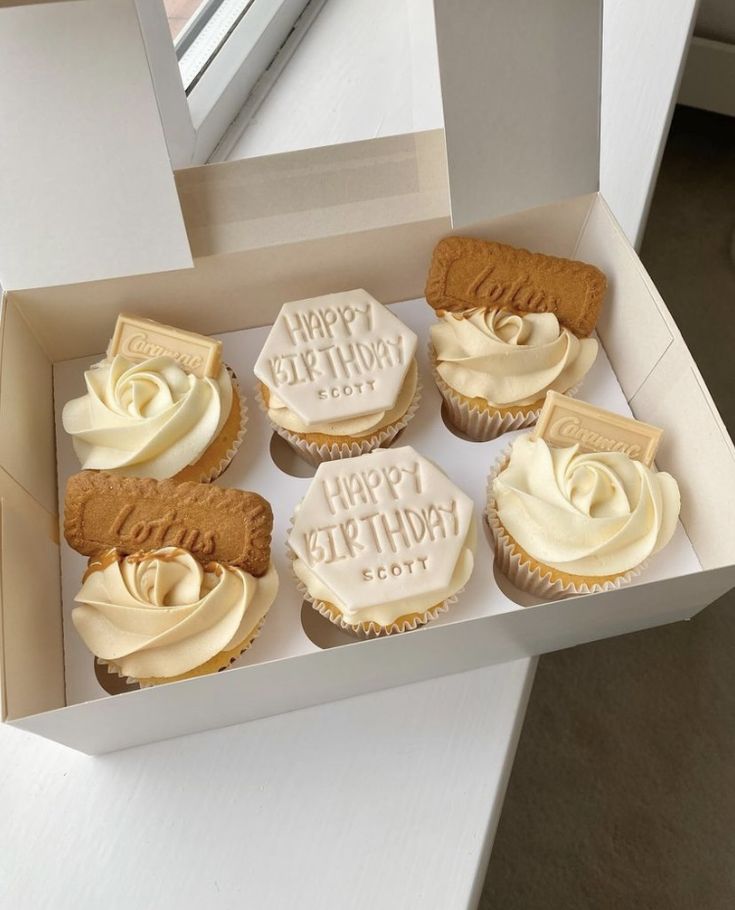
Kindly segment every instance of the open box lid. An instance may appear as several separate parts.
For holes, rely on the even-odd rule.
[[[601,30],[602,9],[600,0],[435,0],[437,43],[444,116],[452,221],[455,228],[598,190],[599,183],[599,157]]]
[[[3,113],[3,139],[0,151],[0,281],[6,290],[47,286],[185,268],[193,263],[133,0],[68,0],[50,3],[0,3],[0,109]]]
[[[639,246],[696,15],[697,0],[684,0],[661,13],[661,5],[624,0],[434,0],[453,224],[456,230],[477,222],[598,190],[602,193],[631,244]]]

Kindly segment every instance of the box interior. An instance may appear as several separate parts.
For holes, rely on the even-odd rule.
[[[246,666],[311,653],[321,648],[353,644],[356,639],[339,631],[307,605],[303,607],[286,558],[285,541],[294,507],[305,493],[314,471],[294,457],[273,433],[254,399],[253,365],[270,329],[265,327],[222,335],[224,358],[237,374],[248,400],[248,428],[242,450],[217,484],[255,490],[266,496],[273,506],[275,521],[272,554],[281,580],[280,592],[257,641],[232,667]],[[416,416],[401,435],[398,445],[409,444],[437,463],[474,499],[478,517],[482,514],[488,470],[516,433],[482,444],[466,441],[453,434],[441,420],[441,399],[433,383],[428,366],[425,341],[434,316],[423,298],[393,305],[393,311],[423,339],[417,355],[423,385],[422,404]],[[70,615],[87,561],[61,541],[61,568],[67,705],[106,696],[94,673],[93,660],[74,628]],[[492,560],[479,558],[469,584],[450,610],[431,624],[435,626],[522,609],[537,602],[516,592],[501,578],[494,577]],[[68,476],[79,468],[71,443],[59,421],[63,403],[84,391],[83,373],[91,361],[87,357],[55,364],[54,383],[56,402],[58,475],[60,500]],[[637,583],[698,571],[701,566],[681,525],[667,549],[655,557]],[[627,403],[603,350],[579,392],[586,398],[616,412],[630,413]],[[490,545],[483,525],[478,527],[478,553],[486,552]]]
[[[82,368],[106,345],[117,312],[124,308],[196,329],[234,330],[267,324],[284,300],[362,286],[386,303],[420,296],[433,243],[448,232],[448,218],[426,200],[436,192],[436,182],[428,178],[429,190],[402,201],[399,186],[387,188],[394,219],[386,228],[377,228],[357,202],[355,228],[350,234],[324,232],[324,223],[340,218],[326,206],[321,223],[310,222],[312,212],[295,213],[290,226],[303,237],[281,246],[257,245],[257,217],[229,229],[226,245],[247,229],[252,239],[239,251],[213,253],[198,259],[193,270],[40,290],[15,292],[5,297],[0,372],[0,497],[2,516],[3,695],[5,717],[18,718],[65,705],[57,512],[53,377],[77,376],[77,395]],[[683,497],[681,547],[672,543],[662,575],[653,563],[640,583],[735,563],[735,544],[726,532],[726,518],[735,506],[735,453],[709,395],[669,314],[600,196],[593,194],[473,226],[466,233],[594,262],[609,275],[610,289],[598,333],[612,368],[605,375],[605,356],[598,366],[600,402],[625,413],[626,398],[634,415],[666,429],[657,463],[679,479]],[[251,421],[245,445],[221,483],[240,486],[239,469],[245,484],[274,499],[265,470],[276,471],[258,424],[261,418],[249,394]],[[427,451],[432,427],[440,431],[443,467],[462,484],[457,439],[441,426],[431,381],[424,369],[425,402],[402,439]],[[275,659],[283,611],[274,608],[261,638],[244,660],[257,662]],[[232,343],[235,358],[253,358],[265,331],[253,331],[225,337],[225,354]],[[397,314],[417,327],[423,344],[431,312],[422,304],[404,303]],[[471,584],[454,609],[440,621],[454,624],[475,603]],[[290,506],[309,480],[278,474]],[[77,698],[92,697],[72,672],[77,659],[67,662],[67,690]],[[255,160],[227,177],[237,183],[253,181],[260,165]],[[273,548],[281,560],[286,517],[282,513]],[[477,446],[485,470],[490,466],[492,443]],[[501,593],[494,610],[521,609]],[[210,216],[209,248],[217,250],[215,215]],[[299,648],[316,648],[299,623]],[[598,393],[593,375],[582,396],[594,400]],[[280,571],[283,591],[292,588],[287,572]],[[74,635],[67,635],[67,657],[72,655]],[[433,163],[416,168],[436,175]],[[417,220],[418,195],[426,204]],[[337,171],[333,180],[344,183],[344,171]],[[79,577],[63,582],[76,589]],[[555,610],[550,603],[531,610]],[[92,666],[85,651],[82,665]],[[406,154],[420,160],[415,148]],[[247,461],[255,449],[261,457]],[[299,177],[309,183],[309,171]]]

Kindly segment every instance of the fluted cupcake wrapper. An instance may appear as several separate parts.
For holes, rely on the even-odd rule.
[[[306,440],[298,434],[285,429],[269,418],[267,406],[262,396],[259,382],[256,386],[256,398],[261,409],[265,414],[273,430],[280,436],[305,460],[315,466],[325,462],[363,455],[377,448],[389,445],[406,426],[415,414],[420,404],[422,387],[420,379],[417,379],[416,391],[404,415],[393,423],[366,437],[345,442],[334,441],[328,444],[319,444]]]
[[[108,662],[96,656],[95,661],[100,665],[106,667],[108,673],[123,679],[130,684],[138,684],[142,689],[165,683],[221,671],[226,669],[249,649],[260,634],[267,617],[267,613],[259,621],[255,627],[243,641],[235,648],[225,651],[211,659],[213,661],[221,655],[221,661],[204,674],[196,674],[197,668],[169,679],[159,677],[154,683],[153,678],[145,679],[139,679],[127,676],[121,672],[115,662]]]
[[[494,480],[509,463],[512,446],[508,446],[496,461],[488,477],[486,518],[495,545],[495,559],[498,569],[519,589],[545,600],[555,600],[573,596],[592,594],[619,589],[641,573],[648,561],[614,578],[599,582],[585,580],[575,583],[553,578],[550,568],[521,553],[499,518],[493,490]]]
[[[450,606],[456,602],[465,587],[461,588],[449,597],[420,614],[412,614],[410,619],[404,619],[400,622],[396,621],[387,626],[371,621],[354,624],[347,622],[341,612],[332,605],[314,597],[293,569],[296,554],[287,543],[286,550],[292,575],[299,593],[315,610],[339,628],[361,639],[378,638],[409,631],[414,631],[449,610]],[[291,517],[287,539],[291,535],[294,517]]]
[[[429,342],[429,361],[433,377],[446,406],[447,416],[456,429],[477,441],[489,441],[506,433],[534,425],[537,421],[542,409],[545,397],[541,401],[538,407],[530,411],[526,409],[517,411],[504,409],[504,411],[488,410],[472,405],[470,401],[448,385],[438,371],[436,353],[433,345]],[[564,393],[574,397],[581,383],[579,383]]]

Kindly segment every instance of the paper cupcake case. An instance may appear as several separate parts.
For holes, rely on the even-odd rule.
[[[429,362],[434,380],[444,401],[449,419],[456,429],[477,441],[488,441],[506,433],[533,426],[537,421],[542,409],[543,399],[539,407],[529,411],[525,410],[516,412],[508,411],[502,412],[485,410],[472,405],[467,400],[448,385],[438,371],[436,354],[433,345],[429,343]],[[573,398],[580,388],[581,382],[563,393]]]
[[[554,600],[574,596],[598,593],[615,590],[629,583],[645,569],[647,561],[613,579],[609,579],[602,582],[566,582],[552,577],[550,570],[521,554],[498,517],[493,490],[493,484],[496,477],[509,463],[512,446],[508,446],[496,462],[488,478],[486,519],[494,541],[496,566],[516,587],[541,599]]]
[[[280,436],[305,460],[315,467],[324,462],[359,456],[367,453],[377,448],[389,445],[407,425],[418,409],[421,399],[422,385],[419,377],[414,396],[403,416],[393,423],[368,437],[353,440],[349,442],[335,442],[328,444],[319,444],[307,441],[298,435],[280,426],[269,418],[267,405],[263,399],[260,384],[256,384],[255,392],[256,398],[272,429]]]

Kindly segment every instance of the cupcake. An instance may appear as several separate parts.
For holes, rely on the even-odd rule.
[[[221,342],[134,317],[121,316],[106,358],[85,372],[86,395],[66,403],[61,418],[82,467],[135,477],[210,482],[227,469],[243,438],[246,418],[246,405],[233,373],[220,362]]]
[[[476,537],[473,502],[432,463],[407,446],[321,464],[302,502],[296,509],[287,544],[299,590],[318,612],[341,628],[360,636],[370,637],[414,630],[446,611],[469,580],[473,568]]]
[[[252,644],[277,593],[279,580],[270,555],[273,514],[268,502],[254,493],[189,482],[156,481],[86,471],[72,476],[66,485],[64,511],[64,536],[71,547],[90,558],[72,615],[73,624],[91,653],[113,673],[144,686],[179,680],[224,669]]]
[[[378,446],[388,446],[415,413],[419,403],[420,391],[415,353],[417,336],[387,309],[362,289],[286,303],[279,313],[255,365],[258,398],[274,431],[311,464],[365,454]]]
[[[426,290],[427,301],[435,308],[440,321],[431,328],[430,360],[435,380],[444,400],[447,416],[455,427],[474,440],[485,441],[536,422],[547,391],[569,392],[576,389],[593,364],[599,347],[596,340],[588,337],[598,317],[606,284],[605,276],[593,266],[520,250],[500,244],[466,238],[446,238],[435,249]]]
[[[670,474],[656,471],[622,451],[582,451],[579,444],[561,448],[526,433],[516,438],[493,472],[489,480],[487,518],[495,543],[497,567],[519,588],[546,599],[611,590],[629,581],[642,570],[649,558],[666,546],[674,533],[681,505],[678,484]]]
[[[109,671],[145,687],[199,676],[224,669],[248,649],[257,636],[278,589],[278,577],[272,563],[263,577],[256,578],[240,568],[213,562],[203,565],[188,551],[174,546],[124,556],[113,548],[90,560],[71,616],[74,626],[88,648]]]

